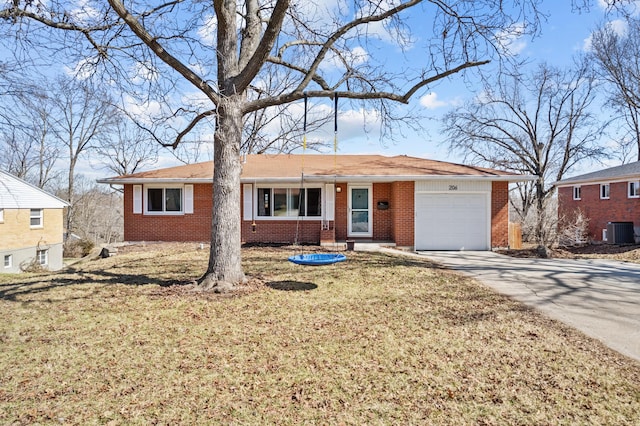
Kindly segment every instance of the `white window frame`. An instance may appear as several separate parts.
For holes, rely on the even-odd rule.
[[[43,209],[30,209],[30,228],[32,229],[36,229],[43,228],[44,226],[43,213]],[[32,219],[39,219],[39,224],[33,225],[31,223]],[[35,217],[34,212],[38,212],[39,214]]]
[[[610,184],[608,183],[602,183],[604,184],[600,184],[600,199],[610,199]]]
[[[13,262],[12,255],[10,254],[6,255],[4,255],[4,268],[11,268],[13,264]]]
[[[36,253],[36,261],[42,266],[47,266],[48,264],[48,249],[45,249],[41,250],[37,250]]]
[[[285,221],[290,220],[297,220],[299,217],[308,220],[323,220],[324,200],[323,198],[325,190],[324,185],[304,185],[301,189],[300,186],[282,184],[278,185],[273,185],[265,184],[263,185],[256,185],[254,197],[255,203],[254,202],[255,220],[281,220]],[[287,189],[287,202],[290,198],[289,191],[303,189],[307,191],[310,189],[316,189],[320,191],[320,214],[312,216],[307,215],[308,205],[305,208],[305,216],[299,216],[299,209],[297,214],[277,216],[272,215],[274,207],[273,202],[273,189]],[[259,215],[258,207],[260,202],[259,197],[260,190],[271,189],[270,210],[270,215]],[[308,196],[305,194],[305,203],[308,203]],[[287,213],[289,213],[289,206],[287,206]]]
[[[581,200],[581,186],[573,186],[573,200]]]
[[[144,195],[144,215],[167,216],[185,215],[185,192],[184,185],[145,185],[143,193]],[[166,211],[166,189],[180,189],[180,203],[181,211]],[[162,200],[162,211],[149,211],[149,199],[148,197],[149,189],[162,189],[163,193]]]
[[[640,182],[638,181],[629,181],[628,184],[628,198],[640,198]]]
[[[0,208],[0,223],[4,223],[4,209],[2,208]]]

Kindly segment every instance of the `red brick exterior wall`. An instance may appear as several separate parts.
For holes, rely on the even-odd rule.
[[[391,185],[391,193],[390,208],[392,215],[392,231],[391,240],[395,242],[398,247],[413,247],[415,231],[414,227],[415,221],[415,216],[414,212],[415,206],[414,198],[415,194],[414,185],[414,181],[406,181],[402,182],[393,182]]]
[[[194,184],[194,214],[170,216],[154,216],[139,214],[133,214],[132,185],[124,185],[124,236],[126,241],[210,241],[212,202],[212,184]],[[414,181],[388,183],[374,183],[373,188],[373,198],[372,215],[374,240],[395,242],[399,247],[414,247]],[[298,243],[320,243],[321,220],[302,218],[298,220],[279,221],[275,220],[257,220],[254,233],[251,220],[241,220],[242,243],[294,243],[298,227]],[[491,216],[492,247],[506,247],[508,243],[508,182],[494,182],[492,187]],[[347,183],[339,181],[335,186],[341,188],[341,192],[336,192],[336,218],[334,222],[336,241],[347,240],[348,199]],[[386,201],[390,204],[388,210],[378,210],[377,205],[379,201]],[[244,198],[241,193],[241,203]],[[242,205],[239,214],[243,211]]]
[[[589,238],[594,241],[602,241],[602,230],[607,228],[607,222],[633,222],[635,226],[640,226],[640,198],[628,198],[628,182],[610,183],[610,199],[600,199],[600,184],[581,185],[581,200],[573,200],[573,186],[558,188],[558,213],[560,225],[572,221],[579,210],[589,219],[588,228]]]
[[[345,241],[347,238],[347,228],[348,206],[347,202],[348,198],[347,182],[337,182],[335,187],[341,189],[341,192],[336,192],[336,197],[335,202],[336,204],[335,213],[336,241]]]
[[[392,184],[390,183],[373,183],[373,203],[372,207],[373,223],[373,240],[382,241],[392,241],[393,227],[391,204]],[[385,202],[389,203],[389,210],[378,209],[378,202]]]
[[[206,242],[211,241],[211,234],[212,220],[211,216],[212,206],[212,184],[195,184],[194,189],[194,213],[173,216],[133,214],[133,185],[124,185],[124,241],[176,241],[185,242],[189,241]]]
[[[500,182],[492,181],[491,201],[491,248],[508,247],[509,243],[509,195],[508,182]]]

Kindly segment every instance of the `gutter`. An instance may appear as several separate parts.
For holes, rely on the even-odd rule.
[[[433,181],[455,180],[470,181],[495,181],[520,182],[535,181],[537,177],[528,175],[479,176],[475,175],[395,175],[391,176],[369,175],[305,175],[302,179],[306,182],[318,182],[331,183],[339,180],[342,181],[358,183],[392,182],[401,181],[422,181],[426,180]],[[136,178],[132,179],[122,178],[107,178],[97,180],[98,183],[115,185],[161,183],[212,183],[213,178]],[[301,177],[241,177],[240,183],[281,183],[300,182]]]

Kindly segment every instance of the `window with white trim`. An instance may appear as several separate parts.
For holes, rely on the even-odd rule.
[[[12,255],[4,255],[4,268],[11,268],[12,266]]]
[[[30,227],[33,228],[39,228],[43,227],[43,210],[41,209],[30,209]]]
[[[160,214],[167,213],[174,214],[183,213],[183,191],[181,187],[150,187],[145,190],[146,198],[146,213],[155,214]]]
[[[640,198],[640,182],[638,181],[632,181],[628,182],[628,198]]]
[[[581,187],[579,186],[574,186],[573,189],[573,199],[576,200],[581,200]]]
[[[608,184],[601,184],[600,187],[600,198],[603,199],[609,199],[610,197],[610,184],[606,183]]]
[[[257,188],[257,195],[258,199],[257,206],[257,216],[262,217],[296,217],[300,216],[315,217],[321,216],[321,188],[295,188],[277,187],[275,188]]]
[[[2,208],[0,208],[0,223],[3,223],[4,221],[4,209]]]
[[[37,250],[36,257],[37,263],[43,266],[44,266],[48,264],[48,250],[44,249],[46,250]]]

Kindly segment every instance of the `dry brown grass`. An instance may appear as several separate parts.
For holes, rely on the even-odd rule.
[[[203,270],[207,253],[189,245],[170,245],[121,252],[117,257],[85,263],[66,273],[0,277],[0,423],[129,424],[194,424],[198,423],[271,424],[640,424],[640,365],[569,328],[548,319],[467,279],[421,260],[370,253],[350,253],[348,262],[324,267],[301,267],[285,261],[291,249],[250,248],[244,251],[245,271],[254,278],[241,294],[230,296],[205,295],[187,283]]]

